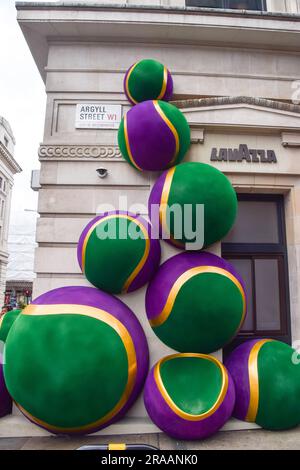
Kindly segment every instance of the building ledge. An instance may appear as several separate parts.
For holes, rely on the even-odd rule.
[[[33,2],[16,1],[16,9],[24,9],[67,9],[95,10],[110,9],[119,9],[132,11],[141,10],[146,11],[148,10],[174,12],[180,11],[192,14],[200,14],[224,16],[260,17],[265,18],[271,17],[277,19],[287,18],[300,21],[300,15],[296,13],[276,12],[262,10],[262,11],[239,9],[220,9],[204,7],[161,5],[120,4],[116,3],[112,0],[111,4],[91,1],[70,1],[66,2],[62,1],[52,2]]]
[[[122,43],[127,42],[153,44],[209,45],[243,48],[252,48],[269,50],[300,51],[300,15],[285,15],[266,12],[251,12],[247,11],[188,8],[146,7],[131,5],[105,5],[79,2],[63,3],[18,2],[16,6],[18,11],[18,21],[42,76],[45,82],[49,45],[54,42],[103,41]]]
[[[197,99],[178,100],[170,102],[178,108],[194,108],[216,106],[236,105],[240,104],[244,104],[254,106],[295,113],[300,113],[300,105],[278,101],[252,97],[244,96],[229,96],[225,97],[217,97]]]
[[[12,172],[14,174],[19,173],[23,170],[22,169],[17,162],[10,153],[4,146],[0,141],[0,157],[2,157],[5,163],[9,168]]]

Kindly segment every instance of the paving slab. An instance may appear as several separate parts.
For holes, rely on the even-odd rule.
[[[178,441],[170,438],[163,433],[104,436],[68,437],[57,436],[45,437],[17,438],[0,438],[0,449],[14,450],[73,450],[84,445],[89,445],[126,442],[128,444],[146,444],[157,447],[163,450],[261,450],[300,450],[300,427],[295,429],[281,432],[273,432],[262,430],[234,431],[220,432],[208,439],[203,441]]]

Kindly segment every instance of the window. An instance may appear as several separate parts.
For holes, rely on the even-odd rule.
[[[245,322],[237,339],[230,345],[229,349],[247,339],[259,337],[271,337],[290,343],[291,338],[290,333],[289,298],[288,276],[284,213],[284,200],[282,196],[260,195],[239,195],[239,207],[237,220],[232,230],[222,242],[222,256],[231,262],[244,279],[246,285],[247,307],[248,312]]]
[[[3,184],[3,191],[5,194],[6,190],[6,182],[4,179]]]
[[[9,141],[7,137],[5,135],[4,138],[4,143],[6,147],[8,147]]]
[[[259,11],[266,10],[266,0],[186,0],[186,6],[199,7],[215,8],[224,9],[233,9],[248,10],[252,10]]]
[[[3,199],[1,202],[1,219],[5,218],[4,217],[5,202]]]

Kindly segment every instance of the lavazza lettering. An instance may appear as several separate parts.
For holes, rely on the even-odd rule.
[[[238,148],[220,148],[219,150],[216,148],[212,148],[211,156],[210,160],[214,161],[242,162],[245,161],[248,163],[277,163],[277,158],[274,150],[254,149],[248,148],[247,144],[240,144]]]

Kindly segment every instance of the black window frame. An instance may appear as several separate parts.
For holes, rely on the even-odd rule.
[[[291,344],[291,327],[290,304],[288,264],[288,259],[286,237],[285,212],[284,205],[284,195],[250,194],[238,194],[238,201],[256,201],[260,202],[267,201],[275,202],[277,209],[278,233],[278,243],[222,243],[222,256],[226,259],[250,259],[252,266],[252,276],[254,275],[253,263],[255,259],[276,259],[278,263],[279,287],[280,311],[280,318],[281,330],[274,331],[270,330],[260,331],[256,329],[255,285],[255,279],[252,277],[253,306],[253,315],[254,327],[252,331],[241,331],[238,335],[225,349],[225,354],[241,343],[248,339],[263,338],[273,338]]]
[[[186,0],[185,5],[186,3],[186,7],[201,8],[209,8],[219,10],[217,9],[222,10],[226,9],[227,11],[228,9],[235,10],[239,10],[237,9],[233,9],[228,6],[230,0],[219,0],[222,5],[223,6],[215,7],[205,6],[197,5],[190,4],[194,2],[193,1],[197,2],[197,0]],[[244,9],[242,10],[253,11],[267,11],[267,0],[260,0],[261,2],[261,8],[259,9],[254,10],[250,9]]]

